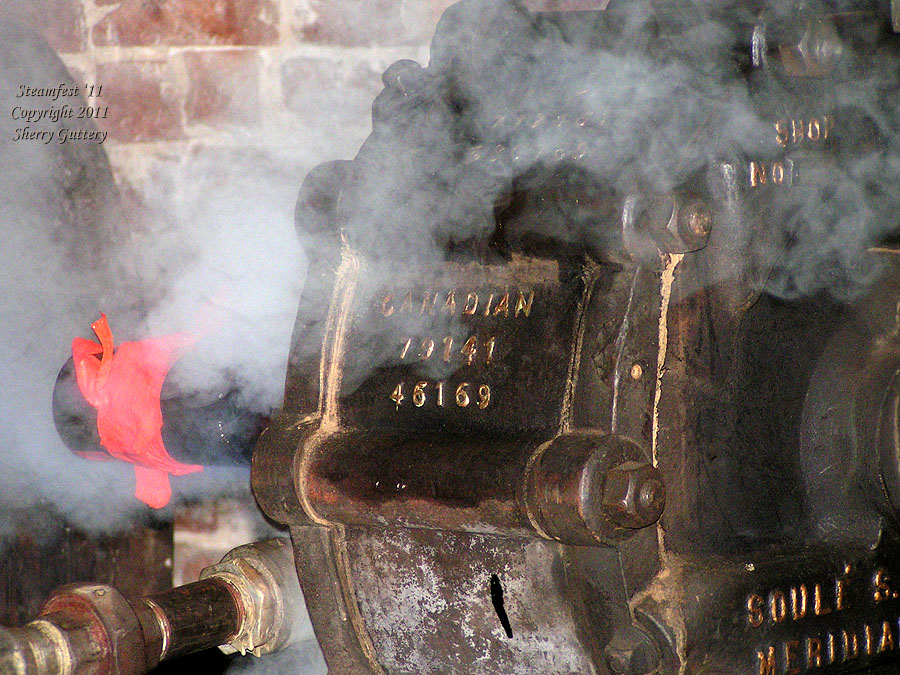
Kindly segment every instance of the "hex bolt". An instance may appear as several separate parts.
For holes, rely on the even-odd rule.
[[[654,521],[660,516],[653,516],[653,514],[661,514],[664,508],[666,495],[664,486],[660,480],[650,479],[643,484],[640,489],[637,507],[639,512],[647,513],[649,517],[653,517]]]
[[[629,626],[616,631],[605,649],[606,662],[609,669],[614,675],[646,675],[652,672],[659,666],[661,658],[659,650],[648,635],[643,631],[633,626]]]
[[[673,194],[663,195],[639,195],[635,200],[635,226],[637,230],[648,233],[659,245],[666,245],[669,236],[668,225],[677,216],[677,202]]]
[[[569,545],[582,546],[613,545],[637,533],[639,529],[651,524],[659,517],[665,502],[665,489],[656,469],[646,462],[644,451],[631,440],[614,435],[592,432],[564,434],[538,449],[524,478],[522,497],[529,522],[543,536]]]
[[[829,20],[818,17],[810,20],[807,30],[797,47],[802,56],[809,74],[814,75],[825,74],[833,69],[836,62],[843,52],[843,46],[833,23]]]
[[[695,195],[689,193],[680,195],[676,198],[676,207],[667,228],[673,240],[677,242],[676,247],[669,252],[691,252],[700,250],[705,247],[712,229],[713,220],[711,212],[705,201]]]
[[[801,35],[785,35],[775,38],[785,71],[788,75],[802,77],[820,77],[829,74],[837,64],[844,51],[844,46],[832,20],[825,16],[811,13]]]
[[[672,253],[686,253],[700,250],[705,247],[713,227],[713,220],[711,212],[705,201],[693,193],[676,192],[663,195],[655,195],[636,200],[635,219],[636,228],[650,235],[661,251]]]
[[[619,527],[630,529],[639,529],[647,527],[657,522],[661,516],[665,507],[666,495],[665,487],[657,469],[648,463],[631,461],[619,465],[609,471],[606,476],[603,490],[602,505],[605,515]]]

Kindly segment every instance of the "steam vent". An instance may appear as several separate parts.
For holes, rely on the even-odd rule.
[[[258,674],[341,675],[900,675],[900,0],[31,0],[0,5],[0,346],[0,675]]]

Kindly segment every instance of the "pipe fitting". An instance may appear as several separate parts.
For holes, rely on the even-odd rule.
[[[276,539],[256,544],[239,547],[227,554],[220,563],[204,569],[199,578],[221,581],[229,585],[240,600],[242,609],[240,626],[235,636],[227,644],[220,647],[226,653],[238,652],[258,656],[280,650],[292,642],[294,625],[292,619],[302,611],[304,601],[295,570],[292,548],[285,540]]]

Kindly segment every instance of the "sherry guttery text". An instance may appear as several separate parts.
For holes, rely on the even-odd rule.
[[[15,98],[21,101],[12,107],[11,114],[12,119],[25,125],[14,129],[12,141],[38,141],[46,145],[54,140],[62,144],[72,141],[90,141],[102,144],[106,139],[109,132],[83,128],[74,129],[64,126],[53,129],[44,128],[41,124],[51,123],[55,125],[62,120],[104,119],[108,117],[108,106],[96,105],[102,96],[102,85],[85,84],[83,88],[76,85],[61,84],[53,87],[35,87],[20,85]],[[93,101],[95,105],[86,105],[79,100],[70,104],[61,99],[80,99],[83,90],[86,99]]]

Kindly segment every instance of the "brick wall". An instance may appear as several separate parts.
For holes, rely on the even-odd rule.
[[[3,0],[40,31],[57,51],[77,79],[104,87],[97,105],[108,106],[108,118],[98,124],[111,135],[105,145],[119,184],[131,195],[159,200],[162,191],[169,206],[179,205],[185,181],[197,181],[197,167],[217,163],[231,167],[231,175],[240,174],[241,163],[253,163],[254,170],[284,183],[283,206],[288,209],[305,172],[323,160],[352,157],[369,131],[370,104],[382,86],[380,75],[395,59],[412,58],[426,64],[428,44],[443,10],[456,0]],[[580,9],[605,7],[609,0],[524,0],[531,9]],[[226,189],[227,176],[203,177],[210,190]]]
[[[321,160],[352,157],[369,130],[369,106],[381,87],[380,73],[397,58],[427,59],[427,45],[440,15],[452,0],[29,0],[9,0],[20,3],[19,14],[37,28],[58,52],[77,79],[103,86],[98,105],[108,106],[108,118],[97,123],[110,133],[105,145],[119,183],[143,197],[162,190],[176,200],[183,181],[191,179],[198,162],[208,164],[218,157],[231,166],[240,161],[269,164],[276,180],[292,181],[294,195],[305,172]]]

